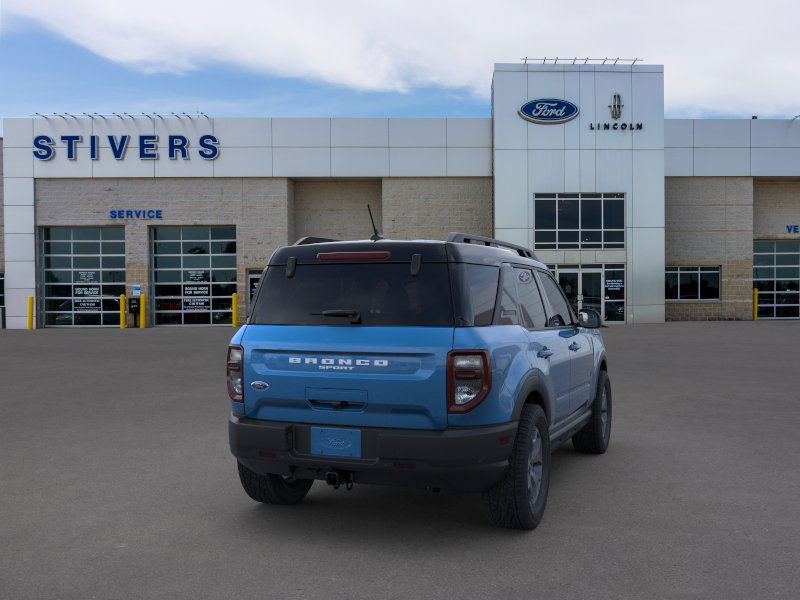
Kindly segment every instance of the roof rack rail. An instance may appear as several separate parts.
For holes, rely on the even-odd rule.
[[[503,248],[511,250],[523,257],[538,260],[532,250],[518,245],[496,239],[483,236],[454,232],[452,232],[448,235],[447,242],[476,244],[495,247]]]
[[[296,245],[294,246],[320,243],[335,242],[340,240],[311,236],[307,236],[299,239],[292,245]]]

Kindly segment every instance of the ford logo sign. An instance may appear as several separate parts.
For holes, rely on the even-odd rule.
[[[523,118],[534,123],[543,124],[555,124],[568,122],[576,117],[579,112],[578,106],[568,101],[560,99],[545,98],[543,99],[537,99],[526,102],[519,110],[519,115]]]
[[[347,449],[351,447],[351,442],[343,438],[333,437],[328,437],[321,440],[321,444],[328,447],[332,449],[342,450]]]

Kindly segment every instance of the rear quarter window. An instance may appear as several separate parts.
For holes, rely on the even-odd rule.
[[[410,263],[337,263],[329,264],[297,265],[293,277],[287,277],[285,265],[270,266],[261,284],[249,322],[253,324],[274,325],[351,325],[348,319],[320,315],[324,310],[357,310],[361,317],[361,326],[450,326],[454,324],[453,307],[447,263],[423,263],[417,275],[411,275]]]
[[[492,324],[497,293],[499,274],[499,267],[495,266],[457,263],[451,265],[454,293],[459,321],[458,325],[475,326],[486,326]]]

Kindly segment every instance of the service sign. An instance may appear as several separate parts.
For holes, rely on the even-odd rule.
[[[81,296],[85,297],[90,296],[99,296],[100,294],[99,286],[84,286],[76,285],[74,288],[74,294],[76,297]]]
[[[74,311],[77,312],[92,312],[101,310],[101,300],[98,296],[93,298],[77,298],[73,301]]]
[[[75,282],[82,283],[99,282],[99,271],[77,271]]]
[[[183,298],[183,311],[206,311],[210,310],[210,298],[206,297],[207,298]]]
[[[208,281],[208,276],[207,271],[201,270],[190,270],[186,273],[188,273],[188,280],[194,282],[199,282]]]
[[[519,115],[523,118],[536,124],[556,124],[565,123],[575,118],[579,112],[578,106],[568,100],[549,98],[529,100],[519,108]]]
[[[210,296],[210,285],[206,284],[207,285],[183,285],[183,296]]]

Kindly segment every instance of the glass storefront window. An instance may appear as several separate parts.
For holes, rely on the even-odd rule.
[[[624,248],[625,208],[625,195],[621,193],[536,193],[534,197],[534,249],[577,249]]]
[[[51,327],[64,326],[119,326],[119,296],[126,291],[124,227],[47,227],[42,230],[40,250],[41,278],[43,285],[44,324]]]
[[[665,270],[665,300],[720,300],[720,266],[668,266]]]
[[[800,241],[790,240],[756,240],[753,246],[753,286],[758,289],[758,319],[800,319]]]
[[[156,325],[230,325],[232,317],[231,296],[236,290],[236,232],[233,226],[206,227],[202,226],[175,227],[157,227],[153,229],[151,258],[153,285],[153,305]]]

